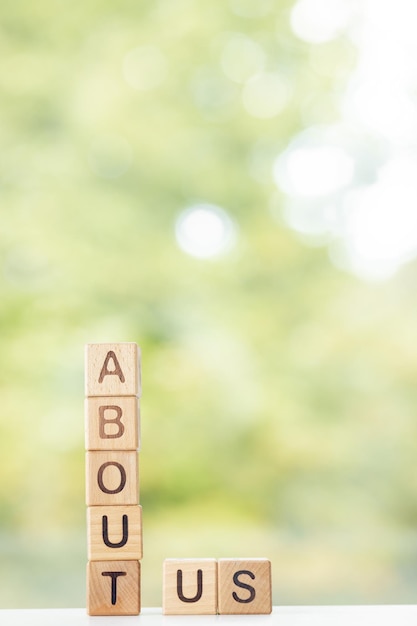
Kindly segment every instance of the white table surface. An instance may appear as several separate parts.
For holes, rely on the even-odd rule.
[[[385,606],[356,606],[306,607],[274,607],[272,615],[238,616],[163,616],[161,608],[144,608],[139,616],[107,617],[89,617],[84,609],[46,609],[0,610],[0,626],[131,626],[135,624],[142,626],[179,626],[187,623],[191,626],[232,625],[240,624],[246,626],[270,626],[274,624],[281,626],[390,626],[417,626],[417,605],[389,605]]]

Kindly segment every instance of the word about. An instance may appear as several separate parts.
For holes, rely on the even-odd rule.
[[[88,546],[87,584],[87,611],[89,615],[138,615],[141,609],[140,578],[140,561],[142,557],[142,509],[139,503],[138,451],[139,447],[139,398],[141,394],[139,348],[135,343],[118,343],[114,344],[87,344],[85,351],[85,395],[86,491]]]

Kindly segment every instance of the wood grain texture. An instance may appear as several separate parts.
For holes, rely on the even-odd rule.
[[[88,560],[93,561],[118,560],[141,560],[143,555],[142,542],[142,506],[94,506],[87,509]]]
[[[163,566],[163,611],[164,615],[194,614],[216,614],[217,610],[217,561],[213,559],[165,559]]]
[[[85,444],[87,450],[136,450],[139,446],[139,433],[140,429],[139,422],[140,417],[139,408],[139,401],[136,396],[108,396],[104,397],[88,397],[85,401]]]
[[[95,396],[140,396],[141,392],[140,377],[140,350],[136,343],[104,343],[102,344],[87,344],[85,348],[85,393],[86,397]]]
[[[90,561],[87,566],[87,613],[92,616],[109,615],[139,615],[141,606],[140,595],[140,563],[136,561]]]
[[[267,559],[219,559],[218,564],[218,609],[220,614],[269,614],[272,610],[271,577],[271,562]]]
[[[136,451],[87,451],[86,456],[86,502],[88,506],[113,505],[139,505],[138,455]]]

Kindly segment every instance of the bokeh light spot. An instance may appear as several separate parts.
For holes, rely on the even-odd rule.
[[[374,81],[368,73],[362,80],[353,84],[347,93],[343,107],[344,113],[348,119],[359,121],[363,126],[384,136],[393,141],[405,140],[416,133],[417,129],[415,106],[413,102],[405,91],[398,88],[394,88],[392,83]]]
[[[177,242],[180,248],[189,255],[200,258],[208,258],[220,255],[228,251],[235,244],[236,232],[235,226],[231,219],[225,211],[217,206],[209,204],[202,204],[193,206],[181,213],[177,220],[175,230]]]
[[[352,3],[347,2],[347,0],[299,0],[294,6],[291,12],[290,21],[292,29],[296,36],[305,41],[311,43],[323,43],[331,40],[337,37],[348,24],[350,19],[352,8]]]
[[[246,81],[254,75],[258,73],[263,69],[265,62],[265,54],[261,46],[245,35],[239,34],[234,34],[229,38],[224,47],[221,59],[221,66],[226,76],[237,83],[241,83]]]
[[[301,196],[322,196],[330,194],[346,186],[351,182],[354,172],[354,162],[351,156],[340,147],[328,145],[301,147],[290,149],[277,159],[274,168],[274,177],[277,184],[282,190],[290,195]]]
[[[415,176],[417,169],[417,159],[412,156],[398,156],[390,160],[380,171],[375,184],[351,192],[345,200],[346,226],[346,246],[350,268],[369,278],[386,278],[395,273],[402,264],[415,257],[417,250],[417,184]]]
[[[281,113],[287,104],[289,99],[289,87],[278,74],[266,72],[257,75],[248,80],[243,90],[242,98],[245,109],[253,116],[261,119],[272,118]]]
[[[167,72],[167,63],[166,58],[158,47],[149,45],[136,48],[127,53],[123,62],[123,75],[127,83],[136,90],[143,91],[148,91],[153,89],[160,85],[165,79]]]
[[[207,118],[212,119],[221,120],[228,117],[233,108],[237,90],[236,86],[231,83],[218,70],[210,67],[201,67],[196,72],[190,84],[190,90],[192,98],[196,105],[204,114]]]

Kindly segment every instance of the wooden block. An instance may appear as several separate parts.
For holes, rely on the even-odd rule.
[[[112,344],[87,344],[85,350],[85,396],[140,396],[140,384],[139,349],[136,343],[114,343]]]
[[[163,567],[163,613],[167,615],[182,614],[216,614],[217,610],[217,561],[213,559],[165,559]]]
[[[88,558],[91,561],[130,560],[141,560],[143,555],[142,548],[142,506],[94,506],[87,509]]]
[[[87,566],[87,613],[92,616],[105,615],[139,615],[141,606],[140,599],[140,563],[136,561],[121,561],[97,561],[89,562]]]
[[[86,455],[86,502],[88,506],[111,505],[139,505],[138,455],[136,451],[88,451]]]
[[[139,446],[139,402],[136,396],[108,397],[90,397],[85,399],[85,440],[87,450],[136,450]]]
[[[268,614],[272,612],[271,575],[271,565],[269,559],[218,559],[218,582],[219,614]]]

